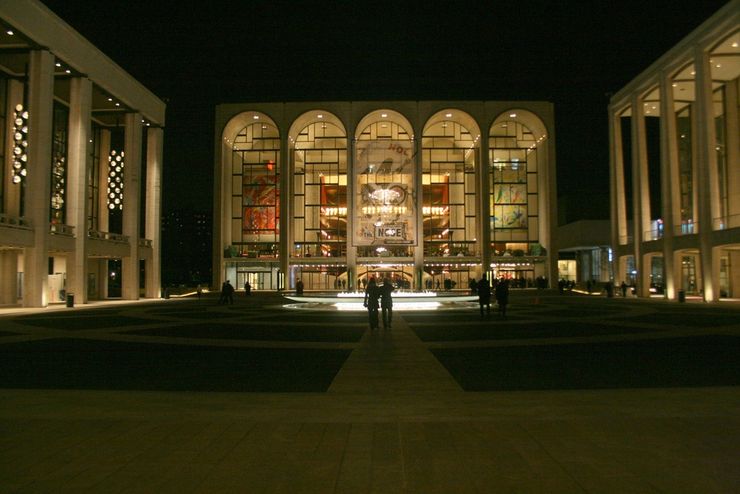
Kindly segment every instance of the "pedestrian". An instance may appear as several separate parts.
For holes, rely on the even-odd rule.
[[[394,287],[389,278],[385,278],[383,284],[380,288],[380,302],[384,329],[391,329],[393,308],[392,294]]]
[[[440,280],[438,279],[437,278],[435,287],[436,291],[439,291],[440,289]]]
[[[196,288],[197,296],[197,297],[200,302],[202,295],[202,288],[200,284],[198,284]]]
[[[226,281],[222,283],[222,285],[218,301],[218,305],[225,304],[227,300],[227,294],[228,288],[227,283]]]
[[[490,315],[490,303],[491,289],[490,284],[485,274],[484,274],[478,282],[477,285],[477,292],[479,300],[480,312],[481,317],[485,316],[484,315],[484,305],[486,310],[485,315]]]
[[[471,292],[471,295],[475,295],[477,293],[478,285],[477,281],[473,278],[469,278],[469,288]]]
[[[227,280],[225,284],[225,288],[224,292],[225,294],[225,298],[224,303],[228,302],[231,305],[233,305],[233,301],[234,287],[230,284],[230,280]]]
[[[370,328],[371,330],[378,329],[379,325],[379,302],[380,292],[374,277],[371,277],[365,289],[365,293],[363,305],[367,308]]]
[[[623,281],[622,281],[620,286],[621,292],[623,298],[626,298],[627,290],[627,284]]]
[[[502,279],[497,283],[495,291],[495,295],[499,309],[500,314],[506,319],[506,310],[508,303],[509,293],[509,289],[508,280]]]
[[[303,295],[304,287],[304,283],[300,280],[302,279],[298,279],[296,283],[296,295],[302,296]]]
[[[245,282],[244,288],[245,292],[245,296],[250,296],[251,294],[251,285],[248,280],[246,281]]]

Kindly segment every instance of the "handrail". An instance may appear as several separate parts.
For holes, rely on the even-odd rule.
[[[713,230],[723,230],[727,229],[740,227],[740,214],[735,214],[729,215],[713,219]]]
[[[54,235],[74,236],[74,231],[75,227],[71,225],[68,225],[60,223],[49,223],[49,232]]]
[[[33,228],[29,221],[22,217],[18,217],[9,215],[4,213],[0,213],[0,225],[9,227],[29,230]]]
[[[673,232],[675,236],[687,235],[699,233],[699,226],[698,222],[692,222],[684,221],[678,225],[674,225],[674,230]]]
[[[93,230],[88,230],[88,238],[93,239],[103,240],[115,242],[120,243],[128,243],[129,240],[128,236],[116,233],[99,231]]]

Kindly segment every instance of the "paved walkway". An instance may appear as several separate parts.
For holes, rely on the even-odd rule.
[[[365,331],[357,342],[246,340],[220,337],[212,325],[209,337],[160,336],[167,329],[182,331],[177,315],[149,311],[149,322],[122,328],[65,329],[23,325],[16,319],[0,318],[0,330],[14,333],[0,337],[0,347],[59,337],[119,343],[145,340],[152,345],[270,347],[352,350],[325,392],[275,393],[58,389],[0,389],[0,492],[45,492],[260,493],[367,493],[612,492],[723,493],[740,492],[740,387],[731,386],[466,392],[432,352],[436,348],[503,348],[525,344],[517,338],[422,342],[414,329],[434,329],[449,322],[449,315],[422,322],[406,313],[396,313],[392,330]],[[732,337],[740,336],[740,317],[735,325],[727,323],[716,329],[663,327],[665,337],[712,332]],[[541,321],[557,323],[562,317],[546,315],[547,310],[559,310],[557,301],[543,307],[523,306],[512,306],[512,320],[519,314],[523,329],[531,311],[542,311]],[[478,321],[475,312],[456,311],[451,318],[487,330],[501,322]],[[291,327],[312,331],[316,326],[304,311],[287,314]],[[651,314],[644,304],[620,304],[638,320]],[[599,336],[606,343],[636,337],[629,332]],[[566,343],[544,337],[529,344],[555,348]],[[599,307],[584,306],[584,317],[598,319]],[[266,320],[267,330],[278,331],[283,322]],[[324,324],[352,327],[346,318]],[[178,301],[167,301],[156,306],[178,308]],[[159,330],[136,335],[129,330]],[[135,308],[125,314],[137,316]]]

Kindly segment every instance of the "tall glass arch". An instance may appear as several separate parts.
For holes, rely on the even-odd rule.
[[[292,162],[292,175],[291,260],[301,266],[294,273],[295,281],[301,280],[306,289],[346,289],[346,249],[348,237],[348,227],[347,172],[348,168],[347,135],[343,125],[336,117],[325,112],[315,111],[298,118],[294,124],[295,132],[291,132]]]
[[[279,164],[280,142],[278,129],[270,122],[256,121],[245,126],[235,135],[232,146],[232,160],[231,181],[232,185],[231,208],[231,231],[232,245],[238,256],[263,259],[278,258],[280,204],[280,168]]]
[[[544,255],[543,248],[540,242],[540,203],[548,193],[540,183],[540,145],[546,137],[542,131],[533,129],[530,123],[513,111],[494,122],[489,131],[489,218],[491,258],[495,276],[512,279],[516,286],[530,286],[537,276],[546,275],[543,269],[538,269]]]

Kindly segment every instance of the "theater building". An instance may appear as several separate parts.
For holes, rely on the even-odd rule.
[[[323,102],[224,104],[216,108],[215,184],[214,189],[214,286],[228,280],[240,289],[247,280],[254,289],[293,289],[299,278],[307,290],[360,290],[370,277],[390,277],[398,286],[411,290],[467,288],[469,280],[484,273],[512,278],[517,286],[531,286],[537,277],[552,280],[558,275],[555,240],[556,198],[553,106],[548,102],[448,101],[327,101]]]
[[[160,292],[160,188],[165,104],[37,0],[0,0],[0,225],[0,304],[42,308],[53,302],[85,303],[93,299],[158,297]]]
[[[686,296],[700,297],[707,301],[740,296],[740,127],[739,123],[740,31],[740,0],[732,0],[612,97],[609,105],[612,245],[616,262],[615,273],[618,282],[636,283],[639,296],[663,295],[669,299],[682,299]]]

